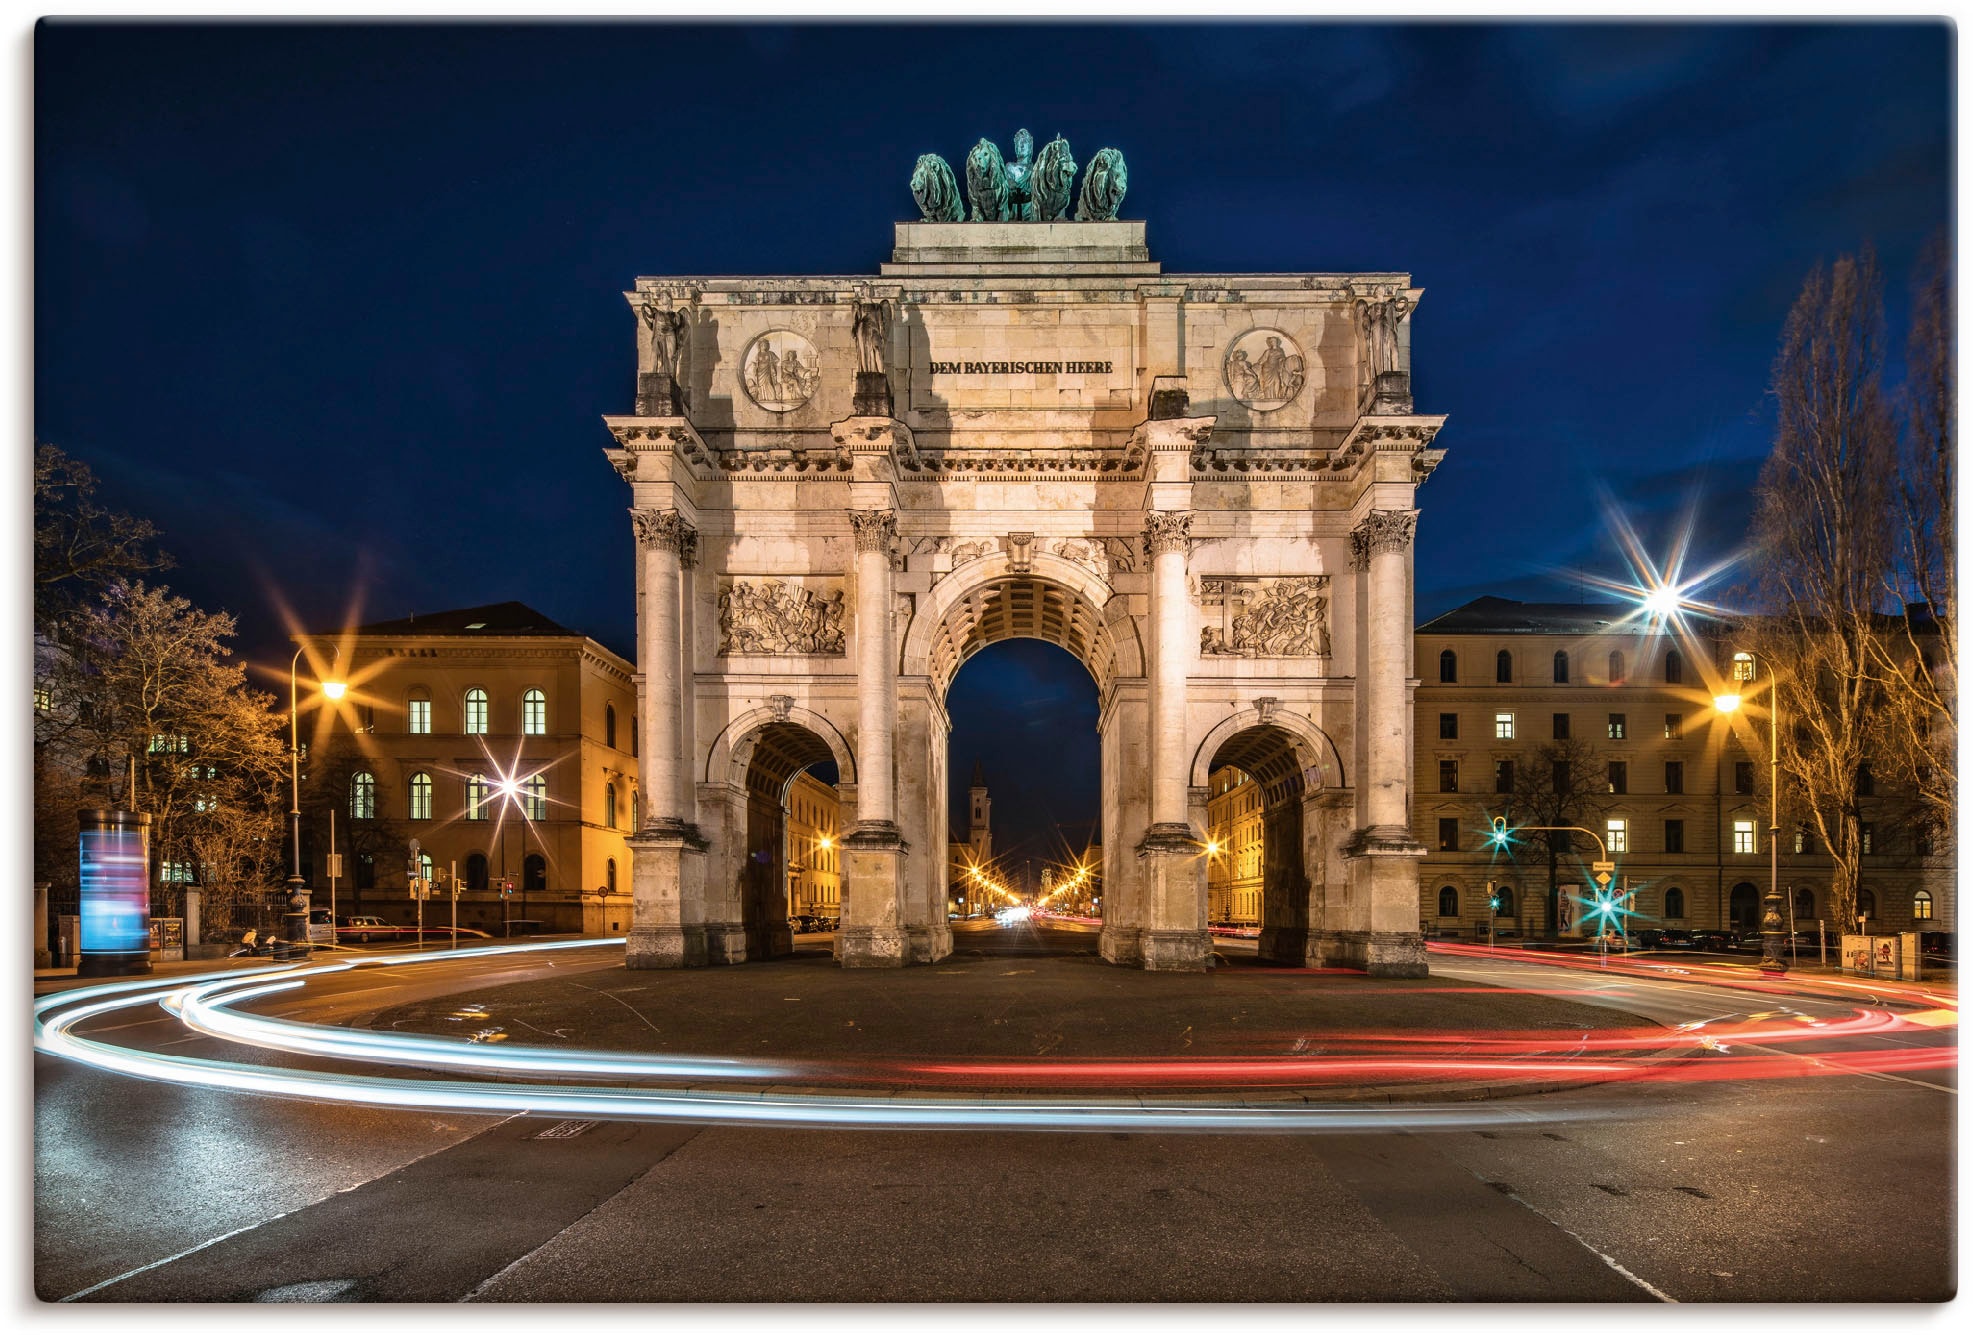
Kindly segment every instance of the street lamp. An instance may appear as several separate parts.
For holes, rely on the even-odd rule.
[[[298,761],[298,663],[306,646],[300,646],[291,661],[290,678],[291,838],[292,846],[291,874],[287,886],[288,894],[280,938],[274,958],[288,960],[307,957],[312,948],[309,935],[310,892],[301,872]],[[325,681],[320,684],[323,694],[332,701],[343,698],[348,684],[338,681]]]
[[[1759,966],[1763,972],[1774,974],[1785,972],[1788,966],[1782,955],[1782,899],[1778,876],[1779,831],[1778,822],[1778,724],[1779,706],[1778,685],[1769,671],[1770,771],[1770,885],[1764,900],[1764,913],[1761,923],[1763,956]],[[1735,653],[1731,662],[1731,680],[1735,687],[1755,681],[1758,673],[1758,661],[1753,654],[1743,651]],[[1722,715],[1730,715],[1739,709],[1743,699],[1737,690],[1718,694],[1713,701]]]

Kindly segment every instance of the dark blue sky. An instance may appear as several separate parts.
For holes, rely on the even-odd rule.
[[[101,472],[109,499],[158,521],[181,562],[174,586],[242,617],[243,649],[280,658],[275,589],[313,626],[334,625],[354,598],[367,619],[516,598],[627,653],[631,647],[631,542],[599,415],[629,410],[633,321],[619,294],[640,274],[875,272],[895,221],[913,216],[906,180],[921,151],[957,160],[978,136],[1066,135],[1081,155],[1117,145],[1132,168],[1126,205],[1168,272],[1400,269],[1427,290],[1413,332],[1419,410],[1448,413],[1446,461],[1422,491],[1417,558],[1421,618],[1482,593],[1555,597],[1544,570],[1619,571],[1596,491],[1606,486],[1651,540],[1697,496],[1702,549],[1736,545],[1769,427],[1764,388],[1781,318],[1814,263],[1874,242],[1889,278],[1894,328],[1917,247],[1951,216],[1953,37],[1948,25],[1025,25],[146,26],[44,21],[35,36],[35,431]],[[1080,719],[1078,670],[1064,658],[1031,707]]]

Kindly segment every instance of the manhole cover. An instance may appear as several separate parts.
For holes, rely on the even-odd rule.
[[[560,1122],[527,1138],[534,1140],[557,1140],[573,1138],[582,1134],[600,1123],[594,1120],[570,1120]]]

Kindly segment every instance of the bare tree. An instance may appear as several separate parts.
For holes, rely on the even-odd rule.
[[[1568,737],[1541,745],[1530,758],[1518,757],[1505,815],[1510,826],[1588,827],[1606,808],[1601,796],[1608,792],[1608,773],[1597,768],[1597,757],[1583,741]],[[1546,860],[1548,877],[1544,931],[1553,936],[1559,927],[1561,860],[1576,853],[1576,842],[1565,829],[1531,831],[1524,837],[1538,846]]]
[[[37,633],[50,636],[69,614],[93,603],[98,594],[144,574],[171,567],[172,559],[156,547],[157,529],[147,521],[103,507],[95,499],[97,482],[92,470],[57,447],[46,443],[36,446],[34,482],[35,522],[35,621]]]
[[[1858,776],[1881,737],[1886,696],[1873,672],[1883,660],[1881,605],[1895,554],[1892,482],[1897,467],[1896,430],[1882,381],[1884,329],[1881,283],[1869,250],[1811,273],[1787,319],[1771,375],[1777,410],[1775,444],[1758,483],[1752,542],[1763,614],[1750,624],[1792,739],[1779,759],[1832,863],[1831,902],[1838,922],[1853,921],[1862,857]]]
[[[1925,248],[1914,283],[1912,321],[1907,343],[1907,379],[1900,397],[1901,427],[1894,516],[1898,547],[1886,585],[1905,610],[1873,644],[1879,655],[1876,674],[1889,710],[1881,746],[1886,769],[1919,798],[1922,823],[1941,835],[1952,831],[1956,806],[1955,740],[1957,735],[1956,500],[1956,441],[1953,273],[1949,243],[1942,232]]]

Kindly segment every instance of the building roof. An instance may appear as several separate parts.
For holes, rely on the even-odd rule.
[[[445,611],[362,625],[355,631],[359,635],[483,636],[499,637],[532,636],[580,637],[582,633],[562,626],[522,603],[512,601],[477,607]]]
[[[1417,627],[1418,633],[1465,634],[1557,634],[1580,635],[1600,632],[1637,611],[1634,606],[1612,602],[1584,603],[1528,603],[1490,595],[1483,596]]]

